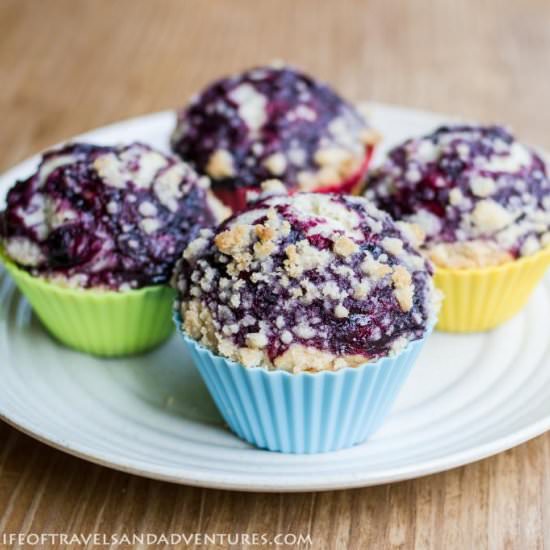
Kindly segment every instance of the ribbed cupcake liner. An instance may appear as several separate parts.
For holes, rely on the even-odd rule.
[[[335,372],[302,373],[292,374],[285,371],[269,371],[263,368],[248,368],[213,353],[181,332],[184,341],[205,383],[225,421],[236,435],[259,448],[288,453],[321,453],[350,447],[364,441],[380,427],[399,393],[423,345],[425,338],[412,342],[398,356],[386,358],[354,368],[345,368]],[[174,319],[179,328],[181,322],[177,314]]]
[[[352,174],[342,181],[336,184],[331,184],[316,188],[313,192],[320,193],[351,194],[359,194],[360,190],[374,152],[374,145],[367,145],[365,148],[365,157],[359,169],[353,174]]]
[[[550,265],[550,248],[530,256],[495,267],[476,269],[455,270],[435,268],[435,285],[443,292],[444,297],[436,329],[449,332],[479,332],[494,328],[508,320],[521,310]]]
[[[114,357],[141,353],[156,347],[168,338],[173,330],[171,315],[174,291],[168,287],[156,286],[123,292],[103,291],[66,288],[33,276],[18,267],[12,262],[0,256],[6,268],[44,326],[55,338],[65,345],[80,351],[104,357]]]
[[[352,194],[358,194],[374,152],[374,145],[367,145],[365,148],[365,158],[356,172],[340,182],[323,186],[313,189],[314,192],[319,193]],[[218,186],[214,185],[213,190],[218,199],[230,208],[234,212],[238,212],[244,209],[248,203],[247,198],[249,190],[245,188],[228,188],[222,184]]]

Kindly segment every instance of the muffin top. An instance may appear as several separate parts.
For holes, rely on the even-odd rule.
[[[362,363],[399,352],[410,341],[423,337],[434,318],[437,302],[431,275],[431,267],[415,248],[416,233],[410,224],[393,222],[389,215],[379,210],[364,198],[329,194],[298,193],[294,195],[279,194],[284,188],[280,182],[272,181],[264,184],[264,194],[245,211],[229,219],[215,230],[203,228],[198,238],[189,244],[176,268],[173,285],[178,289],[183,331],[215,352],[250,367],[259,366],[296,372],[307,370],[333,370]]]
[[[395,148],[389,153],[387,161],[368,178],[365,195],[397,219],[413,222],[421,226],[426,234],[425,250],[436,265],[451,268],[475,268],[501,264],[536,252],[550,243],[550,184],[545,163],[539,155],[518,141],[503,127],[458,125],[441,127],[434,132],[421,138],[410,139]]]
[[[212,178],[214,191],[252,188],[259,189],[260,182],[277,176],[289,187],[307,190],[339,183],[357,172],[365,161],[366,145],[375,140],[375,134],[358,111],[329,87],[292,68],[280,64],[252,69],[232,77],[219,80],[209,86],[180,111],[172,139],[172,149],[200,172]]]
[[[201,228],[216,223],[216,202],[207,196],[207,178],[200,178],[188,165],[139,143],[115,147],[74,143],[44,154],[36,173],[24,181],[18,181],[8,193],[6,209],[0,213],[0,240],[6,253],[11,259],[34,275],[44,277],[65,286],[124,290],[168,282],[175,263],[185,247]]]

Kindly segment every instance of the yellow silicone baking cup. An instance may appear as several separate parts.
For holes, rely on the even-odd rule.
[[[486,331],[494,328],[508,320],[521,310],[550,265],[550,246],[534,255],[493,267],[457,270],[435,267],[435,285],[445,294],[436,329],[441,331],[465,333]]]
[[[34,311],[45,327],[58,341],[71,348],[98,356],[116,357],[141,353],[149,350],[159,345],[169,337],[173,330],[173,325],[171,316],[174,291],[166,286],[153,286],[122,292],[67,288],[38,277],[33,276],[7,258],[0,252],[0,258],[19,289],[31,305]]]

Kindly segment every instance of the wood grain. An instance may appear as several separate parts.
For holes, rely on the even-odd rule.
[[[503,122],[514,127],[524,139],[550,149],[550,74],[550,3],[544,0],[505,1],[405,0],[340,1],[168,0],[0,0],[0,169],[4,169],[47,146],[80,132],[120,119],[180,105],[196,90],[216,76],[275,58],[284,58],[335,84],[346,95],[452,113],[472,119]],[[291,495],[234,493],[171,485],[122,474],[80,461],[38,443],[0,423],[0,532],[130,533],[249,532],[312,534],[314,548],[542,548],[550,545],[550,434],[489,459],[444,473],[402,483],[349,491]]]

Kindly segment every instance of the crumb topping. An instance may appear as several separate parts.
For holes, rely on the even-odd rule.
[[[359,112],[327,86],[292,68],[282,65],[257,68],[214,82],[193,99],[190,104],[180,111],[171,141],[173,150],[200,172],[213,178],[213,190],[259,189],[259,182],[272,177],[280,177],[289,188],[308,190],[339,183],[363,170],[367,146],[372,147],[376,140],[376,135]]]
[[[234,176],[235,175],[235,171],[232,154],[223,149],[218,149],[213,152],[208,161],[205,171],[210,177],[216,180]]]
[[[395,218],[418,224],[426,234],[425,251],[437,266],[453,268],[469,268],[496,265],[535,253],[545,246],[544,237],[550,231],[550,183],[545,162],[537,153],[520,143],[505,129],[497,126],[450,126],[439,128],[433,133],[420,138],[410,139],[390,152],[387,161],[368,178],[365,195]]]
[[[74,143],[45,153],[35,174],[26,180],[17,182],[8,194],[6,209],[0,213],[0,239],[8,256],[31,273],[68,286],[122,290],[168,282],[175,263],[188,243],[196,236],[199,229],[215,223],[218,217],[211,206],[213,199],[197,174],[187,165],[140,143],[114,147]]]
[[[358,251],[359,247],[353,240],[346,236],[342,236],[337,238],[334,242],[333,247],[333,251],[338,255],[345,257],[351,256]]]
[[[356,365],[390,354],[412,340],[421,338],[434,318],[437,307],[437,293],[433,287],[430,265],[419,253],[409,235],[418,236],[417,232],[404,223],[398,224],[364,198],[338,195],[299,193],[294,195],[274,194],[275,185],[271,182],[267,194],[261,196],[245,211],[227,220],[216,230],[204,230],[189,244],[176,268],[174,286],[178,289],[183,331],[216,352],[245,365],[285,369],[290,371],[335,369]]]

